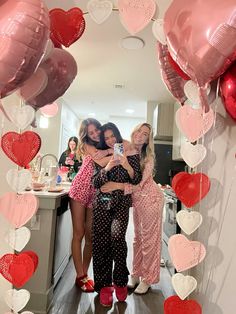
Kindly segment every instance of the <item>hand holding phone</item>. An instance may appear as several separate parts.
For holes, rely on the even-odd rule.
[[[124,152],[124,148],[123,143],[115,143],[114,146],[114,158],[115,160],[119,160],[119,157],[122,156],[123,156]]]

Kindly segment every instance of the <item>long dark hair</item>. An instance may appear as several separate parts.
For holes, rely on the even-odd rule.
[[[71,141],[74,141],[76,145],[75,149],[75,153],[76,152],[78,145],[78,138],[74,136],[69,138],[66,152],[66,155],[68,155],[72,152],[71,151],[69,144]]]
[[[97,120],[93,118],[90,118],[83,120],[81,123],[79,131],[79,135],[80,143],[78,148],[78,152],[81,156],[85,154],[85,150],[84,148],[85,144],[87,144],[93,146],[97,148],[99,146],[99,142],[96,142],[89,138],[88,133],[88,126],[92,124],[98,129],[102,128],[101,127],[101,123]]]
[[[105,142],[105,137],[104,135],[105,131],[110,130],[112,131],[116,139],[117,144],[118,143],[122,143],[123,141],[123,139],[121,135],[119,130],[115,124],[111,122],[109,122],[105,124],[101,127],[100,141],[99,148],[102,149],[108,149],[109,147]]]

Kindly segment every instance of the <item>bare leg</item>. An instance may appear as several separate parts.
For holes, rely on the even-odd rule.
[[[77,277],[81,277],[85,274],[83,269],[82,254],[81,252],[82,240],[85,234],[85,209],[83,205],[78,201],[76,201],[72,199],[70,199],[70,207],[71,211],[73,228],[72,249],[72,254],[75,267],[77,275]]]
[[[84,274],[87,274],[88,270],[92,255],[92,214],[93,210],[91,208],[87,208],[86,210],[85,229],[85,244],[83,252],[83,270]]]

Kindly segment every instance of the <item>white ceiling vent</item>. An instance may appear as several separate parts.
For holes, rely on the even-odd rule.
[[[125,84],[119,83],[115,84],[114,83],[114,88],[119,89],[124,89],[125,88]]]

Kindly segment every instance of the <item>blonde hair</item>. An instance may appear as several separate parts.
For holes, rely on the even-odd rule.
[[[155,158],[154,147],[153,136],[153,132],[152,127],[150,124],[146,123],[142,123],[142,124],[137,125],[134,129],[131,134],[131,141],[133,145],[133,138],[134,134],[144,126],[148,128],[150,130],[148,140],[148,142],[143,144],[141,151],[141,154],[140,161],[142,173],[145,167],[145,163],[150,159],[153,159],[154,162]]]

